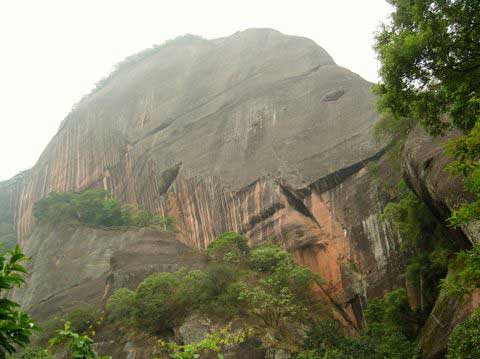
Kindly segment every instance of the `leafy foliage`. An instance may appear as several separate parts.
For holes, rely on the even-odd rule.
[[[53,338],[49,341],[51,349],[60,345],[64,345],[68,348],[70,355],[71,359],[112,359],[108,356],[100,356],[93,350],[94,341],[86,335],[81,335],[71,330],[69,321],[67,322],[63,329],[59,330]]]
[[[408,304],[406,293],[404,289],[398,289],[386,294],[384,298],[370,301],[366,311],[367,329],[363,331],[359,337],[349,337],[342,332],[337,322],[330,320],[318,322],[308,331],[305,343],[305,350],[297,355],[298,359],[340,358],[345,359],[382,359],[386,358],[407,359],[415,358],[416,348],[412,331],[412,321],[414,321],[414,315]]]
[[[19,245],[13,250],[0,254],[0,352],[12,353],[16,351],[16,346],[24,347],[29,341],[33,331],[36,327],[28,314],[18,309],[19,305],[8,299],[9,291],[16,287],[18,287],[23,283],[26,272],[26,268],[20,264],[28,259],[21,251]]]
[[[425,315],[434,303],[438,293],[438,282],[446,275],[448,267],[448,260],[453,254],[455,247],[449,240],[449,236],[445,231],[443,226],[436,220],[422,201],[402,182],[398,189],[398,201],[388,203],[383,212],[384,219],[389,221],[402,238],[402,250],[410,254],[406,270],[407,277],[420,292],[422,307],[424,300],[427,305],[423,309]]]
[[[452,271],[443,281],[442,279],[441,287],[447,295],[463,298],[465,294],[469,294],[475,289],[480,287],[480,244],[476,243],[472,249],[460,251],[457,255],[451,267]]]
[[[107,304],[106,309],[109,314],[109,319],[113,321],[119,322],[123,322],[124,324],[128,324],[133,316],[134,307],[135,303],[135,292],[132,291],[126,288],[120,288],[111,295],[109,299]]]
[[[159,333],[171,330],[188,316],[194,313],[204,314],[228,321],[238,316],[251,323],[256,335],[262,337],[263,344],[274,346],[279,345],[286,339],[284,333],[288,333],[287,326],[293,322],[308,322],[308,318],[313,318],[320,309],[319,300],[311,294],[311,290],[321,279],[307,269],[295,264],[291,255],[281,248],[271,245],[259,246],[250,251],[245,238],[235,233],[226,233],[213,242],[208,248],[207,253],[210,260],[204,270],[179,271],[174,273],[161,273],[152,275],[143,281],[134,292],[122,288],[111,296],[107,304],[108,316],[110,320],[132,323],[140,329]],[[275,254],[274,261],[266,260],[270,252]]]
[[[420,119],[424,125],[431,133],[436,134],[447,128],[452,126],[465,130],[471,129],[477,121],[480,108],[479,98],[480,76],[480,2],[465,0],[388,0],[394,8],[390,23],[384,25],[376,37],[376,48],[381,64],[380,72],[382,81],[375,89],[380,96],[379,109],[386,111],[400,121],[407,118]]]
[[[151,275],[140,284],[136,292],[135,301],[135,312],[136,322],[141,326],[148,328],[153,331],[161,331],[171,329],[177,324],[181,322],[190,311],[198,307],[210,298],[212,294],[212,285],[205,273],[206,272],[198,271],[181,271],[174,273],[165,272]]]
[[[8,359],[54,359],[52,355],[49,353],[47,349],[39,348],[34,348],[28,347],[20,353],[18,353],[8,356]]]
[[[462,206],[452,214],[451,223],[456,226],[480,219],[480,67],[480,5],[479,1],[457,0],[388,0],[394,7],[390,23],[384,25],[376,38],[376,48],[381,64],[381,72],[382,82],[374,88],[379,97],[378,108],[385,115],[377,126],[392,133],[405,133],[418,121],[433,135],[437,135],[450,128],[458,128],[466,133],[450,143],[448,152],[456,159],[451,166],[452,171],[463,176],[465,188],[474,194],[476,201]]]
[[[34,204],[34,215],[37,221],[56,224],[74,221],[77,221],[92,226],[125,226],[146,227],[152,225],[160,225],[169,230],[173,230],[174,220],[170,217],[161,217],[153,214],[146,210],[134,211],[130,205],[121,206],[118,201],[103,190],[91,189],[80,193],[72,192],[60,193],[52,192],[45,198]]]
[[[223,261],[239,263],[241,261],[246,257],[249,251],[248,243],[246,238],[234,232],[226,232],[214,241],[208,245],[207,250],[207,254],[209,258],[214,261]]]
[[[452,213],[450,220],[450,224],[455,227],[468,223],[473,220],[480,220],[480,128],[480,120],[468,135],[462,136],[455,140],[451,141],[448,145],[448,153],[456,159],[450,164],[449,169],[453,174],[462,176],[465,189],[474,195],[474,200],[470,203],[463,204],[462,206]]]
[[[261,272],[272,272],[278,265],[286,262],[290,262],[293,260],[291,254],[285,251],[279,247],[274,245],[270,245],[266,244],[258,247],[253,250],[249,260],[250,267],[255,270]]]
[[[193,359],[197,358],[201,355],[215,354],[217,358],[222,359],[224,358],[221,352],[225,347],[239,344],[245,342],[251,332],[241,330],[234,333],[231,329],[231,325],[227,326],[208,335],[208,336],[199,342],[185,345],[180,345],[174,342],[169,342],[167,343],[161,340],[158,342],[154,358],[158,358],[158,354],[169,354],[169,356],[175,359]]]
[[[458,325],[453,331],[448,340],[448,348],[447,359],[459,359],[480,358],[480,310],[477,310],[471,317],[464,322]]]

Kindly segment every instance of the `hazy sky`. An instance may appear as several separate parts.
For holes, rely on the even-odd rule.
[[[75,102],[88,92],[97,81],[108,73],[113,65],[130,54],[185,33],[190,33],[210,38],[227,36],[250,27],[270,27],[287,34],[304,36],[312,39],[328,51],[339,65],[346,67],[371,81],[376,81],[378,65],[372,48],[374,31],[382,21],[386,20],[390,9],[385,0],[172,0],[164,1],[132,0],[128,1],[118,0],[0,0],[0,180],[8,179],[18,172],[33,166],[44,148],[55,133],[61,121]]]

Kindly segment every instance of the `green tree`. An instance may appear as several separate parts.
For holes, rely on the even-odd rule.
[[[269,272],[273,271],[281,264],[287,262],[292,263],[293,259],[292,255],[283,249],[275,245],[265,244],[266,245],[261,245],[253,249],[251,254],[249,258],[249,263],[251,268],[257,271],[262,272]]]
[[[467,294],[472,293],[475,289],[480,287],[480,243],[476,242],[472,249],[460,251],[457,255],[451,266],[452,271],[441,283],[441,287],[447,295],[454,296],[462,299]]]
[[[71,330],[69,321],[67,322],[63,329],[59,330],[53,338],[51,338],[49,342],[52,349],[60,345],[65,345],[68,349],[71,359],[112,359],[108,356],[99,356],[93,348],[94,341],[86,335],[81,335]]]
[[[209,244],[207,248],[207,254],[210,260],[215,261],[226,261],[238,263],[244,259],[245,259],[249,252],[249,249],[247,239],[239,234],[234,232],[226,232]]]
[[[174,342],[170,342],[158,341],[157,345],[155,349],[154,358],[159,358],[159,355],[163,354],[167,354],[174,359],[194,359],[199,358],[201,354],[208,355],[210,358],[213,353],[219,359],[223,359],[224,357],[221,353],[224,348],[226,347],[240,344],[246,341],[251,333],[249,331],[239,330],[232,332],[231,325],[227,326],[207,335],[205,338],[198,342],[184,345],[180,345]]]
[[[420,309],[424,314],[428,313],[435,301],[438,294],[438,282],[446,275],[448,267],[448,260],[456,249],[444,228],[435,218],[426,206],[402,181],[398,187],[398,201],[388,203],[383,212],[383,219],[389,221],[402,238],[401,250],[409,255],[406,271],[407,277],[420,293]]]
[[[43,223],[51,223],[56,224],[75,221],[91,226],[104,226],[108,227],[117,226],[129,226],[146,227],[152,225],[161,225],[168,230],[173,230],[173,218],[169,217],[158,217],[146,210],[134,211],[132,206],[128,204],[121,206],[118,200],[105,191],[98,189],[90,189],[82,192],[51,193],[46,197],[35,203],[34,208],[34,215],[38,222]]]
[[[464,131],[464,135],[451,143],[449,151],[455,160],[451,167],[453,172],[463,175],[466,188],[475,195],[475,200],[472,204],[464,205],[452,214],[452,225],[460,225],[480,218],[480,89],[480,2],[467,0],[388,0],[394,9],[389,23],[383,25],[376,38],[376,48],[381,64],[380,73],[382,80],[373,90],[379,95],[378,104],[379,109],[384,115],[379,127],[387,127],[394,131],[401,128],[411,128],[415,122],[420,122],[432,135],[437,135],[450,128],[456,128]]]
[[[448,348],[447,359],[469,359],[480,358],[480,311],[478,308],[471,317],[464,322],[456,326],[448,340]]]
[[[25,267],[20,264],[28,259],[21,251],[19,245],[13,250],[0,254],[0,354],[8,353],[12,353],[16,351],[16,346],[23,347],[28,344],[32,334],[32,330],[36,328],[30,316],[26,313],[20,310],[18,304],[8,299],[8,294],[13,288],[18,287],[24,282],[24,277],[27,272]]]
[[[420,120],[432,134],[437,134],[450,126],[466,130],[472,129],[478,119],[479,112],[480,68],[480,5],[479,1],[461,0],[387,0],[394,8],[390,23],[384,24],[376,39],[376,48],[381,64],[380,74],[383,81],[376,87],[376,92],[380,95],[379,104],[380,109],[389,113],[399,119],[412,118]]]
[[[108,315],[108,319],[126,324],[129,324],[133,318],[134,313],[135,301],[135,292],[132,291],[126,288],[120,288],[113,293],[109,298],[107,303],[106,308]]]

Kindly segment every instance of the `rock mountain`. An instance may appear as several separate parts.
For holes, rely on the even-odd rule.
[[[363,309],[367,300],[403,284],[404,257],[399,250],[401,240],[390,224],[381,219],[381,211],[391,196],[378,182],[378,175],[385,179],[400,175],[391,172],[383,156],[384,146],[373,141],[372,130],[377,118],[371,84],[352,72],[337,65],[327,52],[309,39],[285,35],[272,29],[249,29],[224,38],[207,40],[192,36],[182,37],[130,58],[123,63],[90,94],[84,97],[66,118],[32,170],[0,185],[1,198],[8,213],[4,216],[15,228],[18,240],[32,258],[33,272],[24,290],[17,294],[24,307],[44,318],[60,307],[68,307],[73,297],[80,302],[101,303],[113,289],[126,285],[133,286],[150,273],[161,270],[173,270],[185,264],[196,266],[195,260],[189,260],[190,248],[203,248],[224,231],[236,231],[244,234],[254,243],[273,238],[293,253],[298,262],[321,274],[325,282],[321,293],[334,304],[339,316],[352,327],[363,326]],[[35,227],[32,212],[33,204],[53,191],[80,191],[89,188],[105,188],[123,202],[176,218],[176,233],[170,236],[147,229],[120,232],[82,228],[52,229]],[[375,174],[366,165],[372,160],[380,164]]]

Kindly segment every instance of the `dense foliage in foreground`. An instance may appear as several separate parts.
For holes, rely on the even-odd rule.
[[[24,281],[26,269],[21,263],[28,259],[23,253],[17,245],[14,250],[11,250],[6,253],[0,253],[0,357],[6,353],[10,353],[15,352],[18,346],[22,347],[28,344],[32,331],[35,327],[32,320],[28,314],[18,308],[18,304],[8,299],[10,291],[21,285]]]
[[[294,263],[292,255],[281,248],[271,244],[260,245],[250,250],[244,237],[234,233],[226,233],[209,245],[207,250],[209,261],[205,269],[199,270],[183,270],[172,273],[163,272],[149,276],[133,291],[123,288],[116,291],[110,298],[107,304],[108,317],[111,321],[160,334],[170,331],[182,323],[189,316],[196,313],[227,322],[236,318],[240,318],[251,327],[266,347],[294,351],[302,344],[291,330],[292,325],[314,321],[323,311],[324,307],[316,296],[312,296],[312,289],[320,282],[320,278],[309,270]]]

